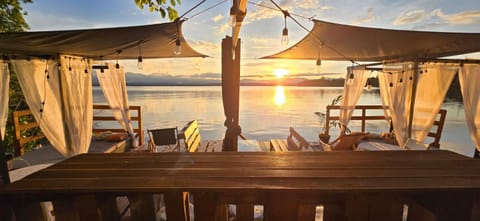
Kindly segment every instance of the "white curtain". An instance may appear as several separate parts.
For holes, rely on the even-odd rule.
[[[341,123],[346,126],[350,120],[356,105],[364,88],[370,73],[371,72],[366,70],[362,67],[360,68],[356,68],[349,67],[347,70],[347,74],[345,79],[342,104],[340,106],[340,114],[339,118]]]
[[[111,108],[115,118],[127,132],[134,142],[134,146],[138,146],[138,142],[136,140],[134,131],[131,122],[129,110],[128,97],[126,87],[125,73],[124,72],[123,67],[116,68],[114,64],[107,64],[108,68],[101,71],[96,71],[98,80],[103,92],[105,97]]]
[[[78,154],[87,152],[91,139],[91,134],[93,117],[91,70],[88,60],[76,57],[65,56],[61,55],[59,60],[60,66],[59,68],[57,61],[34,58],[30,59],[11,60],[12,64],[18,79],[27,103],[35,119],[39,124],[42,131],[53,147],[66,157],[70,157]]]
[[[428,134],[437,116],[450,85],[458,69],[447,64],[425,63],[420,69],[420,73],[418,77],[418,81],[415,98],[412,131],[412,138],[419,142],[424,142],[424,140]]]
[[[0,113],[0,135],[2,140],[4,140],[6,124],[8,116],[8,111],[9,93],[9,89],[10,75],[8,67],[8,63],[4,62],[5,61],[0,61],[0,106],[1,104]]]
[[[480,81],[480,65],[476,64],[465,64],[460,70],[459,77],[463,99],[466,122],[469,129],[471,138],[477,149],[480,151],[480,101],[479,103],[480,95],[480,91],[478,85]]]
[[[411,68],[411,64],[403,64],[405,65],[385,66],[382,72],[378,75],[381,94],[383,105],[389,107],[388,113],[391,118],[396,139],[400,147],[405,148],[408,138],[408,126],[410,109],[411,95],[412,95],[411,91],[413,82],[412,79],[414,72]]]

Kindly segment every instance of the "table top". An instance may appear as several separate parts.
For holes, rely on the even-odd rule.
[[[336,152],[243,152],[181,153],[132,153],[86,154],[76,156],[40,171],[14,183],[0,187],[0,194],[11,194],[20,193],[24,194],[49,193],[104,193],[187,191],[304,191],[322,193],[326,192],[405,191],[410,192],[430,190],[434,191],[457,190],[480,191],[480,161],[447,151],[372,151],[358,152],[354,151]]]

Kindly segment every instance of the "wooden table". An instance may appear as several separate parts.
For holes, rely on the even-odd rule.
[[[472,216],[478,216],[480,193],[480,162],[448,151],[389,151],[353,152],[249,152],[235,153],[231,152],[209,153],[135,153],[87,154],[74,157],[32,175],[20,181],[0,188],[1,207],[10,206],[18,213],[32,210],[32,203],[52,199],[58,220],[110,220],[119,218],[112,213],[111,198],[115,196],[129,196],[132,220],[153,220],[154,216],[151,198],[151,193],[165,193],[167,219],[172,220],[188,220],[188,207],[185,202],[185,191],[193,195],[195,220],[224,220],[225,214],[221,215],[221,204],[237,204],[237,220],[253,220],[253,205],[264,205],[264,220],[315,220],[315,206],[324,206],[323,220],[401,220],[408,206],[408,220],[472,220]]]

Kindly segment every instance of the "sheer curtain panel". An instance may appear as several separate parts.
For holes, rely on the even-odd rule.
[[[4,140],[6,124],[8,116],[9,89],[10,75],[9,71],[8,64],[9,63],[3,62],[5,61],[0,61],[0,106],[1,104],[0,113],[0,135],[2,140]]]
[[[91,139],[91,134],[93,118],[91,71],[88,60],[82,58],[60,55],[59,64],[56,60],[35,58],[25,59],[15,59],[11,61],[27,103],[35,119],[39,124],[42,131],[53,147],[66,157],[70,157],[78,154],[87,152]]]
[[[354,109],[365,86],[370,73],[371,72],[364,69],[366,68],[358,68],[349,67],[347,70],[347,74],[345,79],[342,104],[340,106],[340,121],[343,125],[347,126],[351,118]],[[344,129],[342,127],[342,134]]]
[[[480,104],[479,100],[480,96],[480,89],[478,86],[478,82],[480,82],[480,65],[476,64],[465,64],[460,70],[459,77],[463,99],[466,122],[469,129],[470,135],[472,140],[476,147],[479,152],[480,150]]]
[[[98,80],[105,97],[111,108],[115,118],[127,132],[134,142],[133,141],[134,147],[138,145],[133,128],[131,122],[129,110],[128,97],[127,93],[126,86],[125,74],[122,66],[117,67],[113,64],[107,64],[108,68],[101,71],[96,71]]]

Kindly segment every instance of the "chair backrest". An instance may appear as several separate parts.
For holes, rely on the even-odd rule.
[[[185,147],[188,152],[195,152],[199,146],[200,144],[201,138],[198,126],[198,124],[197,120],[193,120],[189,122],[181,129],[180,136],[184,139]]]
[[[302,136],[292,127],[289,128],[290,133],[288,137],[287,138],[288,148],[289,150],[300,151],[303,149],[308,149],[310,145],[308,141]]]
[[[177,129],[175,126],[175,128],[171,128],[151,129],[147,129],[148,134],[150,138],[150,139],[154,146],[166,145],[177,144],[178,140]]]
[[[432,131],[433,127],[432,128],[430,132],[429,132],[427,136],[433,138],[433,142],[429,145],[436,148],[440,148],[440,140],[442,133],[443,127],[445,122],[447,111],[448,110],[442,109],[441,108],[435,120],[433,125],[436,127],[436,130]]]

